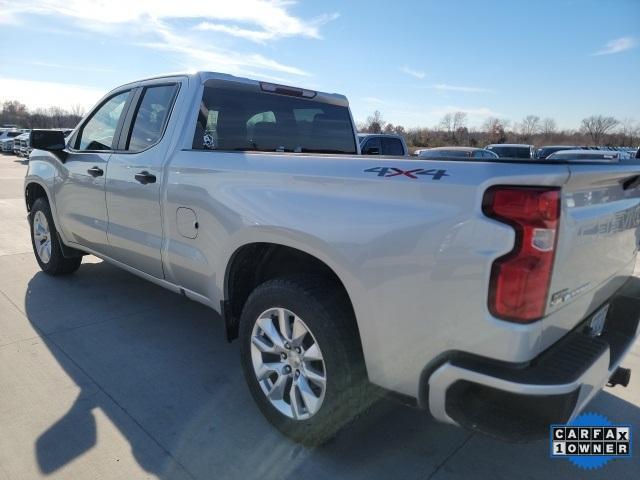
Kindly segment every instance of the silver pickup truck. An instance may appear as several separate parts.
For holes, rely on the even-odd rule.
[[[43,271],[54,276],[78,270],[83,254],[92,254],[168,289],[211,307],[222,316],[229,340],[239,337],[241,364],[252,395],[265,416],[286,435],[308,444],[321,443],[363,412],[375,394],[388,390],[443,421],[506,438],[521,439],[547,434],[549,424],[573,419],[605,384],[626,384],[629,371],[618,366],[637,336],[640,306],[633,274],[639,242],[640,208],[640,166],[636,164],[486,160],[431,160],[361,155],[346,97],[212,73],[156,77],[124,85],[108,93],[65,141],[60,131],[32,131],[33,149],[25,182],[25,196],[35,255]]]

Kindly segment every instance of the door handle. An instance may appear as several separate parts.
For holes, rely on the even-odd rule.
[[[101,176],[104,174],[104,171],[100,168],[96,166],[93,167],[87,170],[87,174],[88,172],[93,178]]]
[[[152,174],[145,170],[135,174],[135,179],[142,184],[145,185],[149,183],[155,183],[156,181],[156,176]]]

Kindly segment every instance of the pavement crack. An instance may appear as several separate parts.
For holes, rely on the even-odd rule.
[[[453,457],[471,440],[474,435],[473,431],[464,441],[445,458],[441,463],[437,465],[433,472],[428,476],[426,480],[431,480],[441,469],[449,460]]]

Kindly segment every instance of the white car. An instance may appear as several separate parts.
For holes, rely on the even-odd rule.
[[[571,160],[583,162],[604,162],[602,161],[613,163],[630,158],[626,152],[611,150],[592,150],[577,149],[573,150],[564,150],[553,153],[546,158],[548,161],[558,160],[562,161]]]
[[[22,156],[28,156],[27,150],[29,141],[30,132],[25,132],[15,137],[13,144],[13,151],[15,155]]]
[[[490,159],[494,160],[500,158],[497,154],[489,150],[471,147],[460,147],[453,146],[449,147],[440,147],[428,149],[422,149],[419,154],[419,158],[427,159],[453,160],[458,159],[478,159],[476,160]]]
[[[19,136],[22,132],[18,130],[5,130],[0,133],[0,151],[5,152],[13,152],[14,139]]]

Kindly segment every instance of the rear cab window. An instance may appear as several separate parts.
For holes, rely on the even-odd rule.
[[[257,90],[254,86],[224,85],[220,82],[206,82],[194,135],[193,148],[208,150],[310,153],[324,153],[357,154],[353,127],[348,107],[324,102],[319,100]]]

